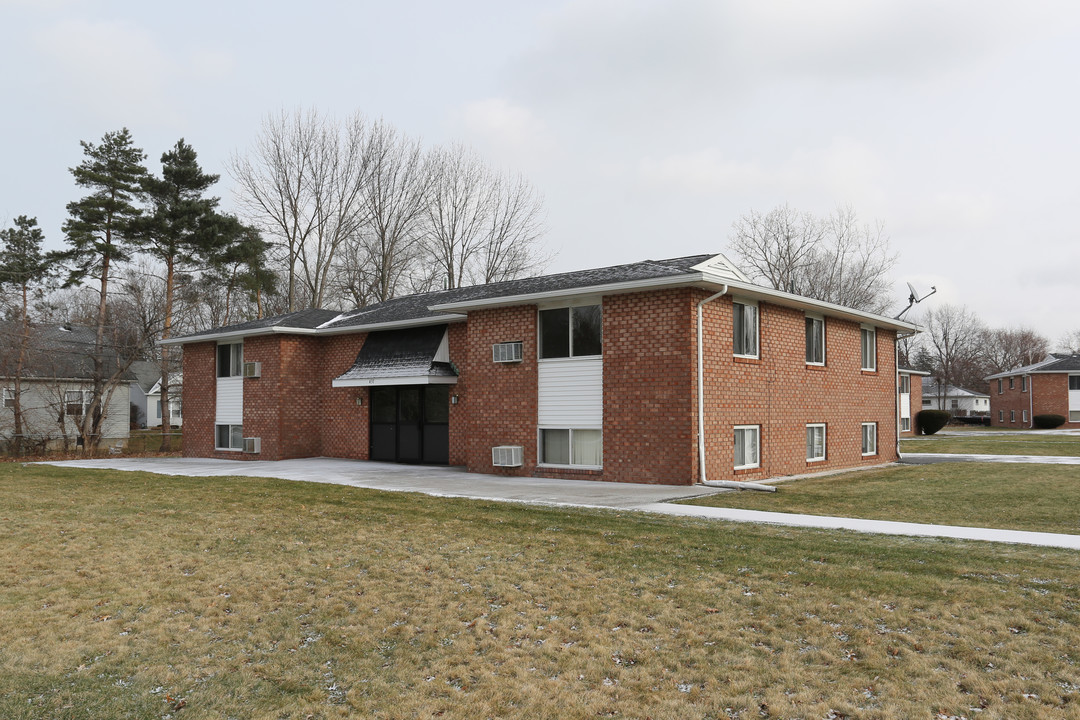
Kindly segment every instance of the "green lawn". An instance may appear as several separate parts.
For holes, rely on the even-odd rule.
[[[901,453],[951,453],[1054,456],[1080,456],[1080,435],[1008,434],[985,432],[975,436],[958,436],[942,435],[922,436],[901,439]]]
[[[778,485],[776,494],[747,491],[719,494],[688,501],[687,504],[926,523],[1080,534],[1080,466],[985,463],[941,463],[937,464],[899,466],[802,479]]]
[[[262,479],[173,477],[8,464],[0,466],[0,566],[0,718],[23,718],[597,718],[935,718],[1017,718],[1076,717],[1080,702],[1080,553],[1017,546],[872,536],[595,511],[527,507]]]

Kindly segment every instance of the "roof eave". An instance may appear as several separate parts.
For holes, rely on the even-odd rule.
[[[432,325],[444,324],[466,320],[466,315],[446,314],[406,320],[350,326],[339,328],[300,328],[280,326],[214,333],[192,336],[186,336],[160,341],[161,345],[180,345],[277,334],[317,336],[347,334]]]

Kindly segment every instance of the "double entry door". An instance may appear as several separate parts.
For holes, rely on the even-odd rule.
[[[448,464],[449,456],[449,386],[445,385],[374,386],[370,392],[370,460],[410,463]]]

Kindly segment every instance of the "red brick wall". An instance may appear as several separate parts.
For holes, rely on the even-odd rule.
[[[604,390],[603,444],[604,466],[601,479],[628,482],[676,484],[691,484],[695,472],[694,435],[695,391],[691,289],[681,289],[607,296],[603,301],[603,368]]]
[[[456,433],[465,430],[466,465],[470,471],[514,475],[530,475],[535,471],[537,456],[537,307],[531,305],[471,312],[468,319],[466,366],[470,374],[467,379],[468,397],[460,402],[455,414],[464,410],[466,420],[464,429],[457,424],[457,414],[452,415],[451,446],[459,442]],[[523,447],[524,466],[520,468],[494,468],[491,461],[491,448],[499,445],[519,445]],[[495,343],[521,341],[523,345],[523,361],[519,363],[493,363],[491,346]]]
[[[330,336],[322,338],[319,348],[320,361],[313,376],[317,379],[320,414],[323,418],[319,434],[321,442],[318,454],[324,456],[367,460],[369,456],[369,440],[370,399],[368,387],[333,388],[332,380],[347,371],[355,362],[360,349],[367,337],[366,333],[355,334]],[[362,404],[356,404],[359,398]]]
[[[188,457],[211,457],[215,455],[214,425],[216,410],[216,342],[185,344],[183,352],[183,373],[188,380],[182,386],[183,428],[183,456]]]
[[[1011,391],[1008,386],[1008,378],[1002,379],[1002,394],[997,393],[997,380],[991,381],[989,392],[991,400],[991,422],[994,426],[1014,428],[1031,428],[1033,415],[1054,414],[1069,418],[1068,393],[1068,373],[1049,373],[1047,374],[1035,374],[1030,376],[1030,397],[1028,392],[1021,392],[1021,379],[1018,375],[1014,381],[1014,387]],[[1066,422],[1062,428],[1080,428],[1080,422]],[[1029,411],[1028,423],[1022,422],[1023,411]],[[1010,411],[1015,411],[1015,422],[1010,422]],[[999,411],[1004,411],[1004,421],[999,421]]]
[[[468,441],[469,435],[468,396],[467,389],[469,374],[468,328],[466,322],[458,322],[450,325],[448,329],[448,341],[450,360],[457,369],[459,376],[457,384],[450,387],[451,403],[449,410],[449,465],[468,465]],[[457,403],[452,402],[456,395]],[[482,364],[476,367],[484,368]],[[487,357],[490,362],[490,353]],[[488,461],[490,465],[490,455]]]
[[[726,296],[704,306],[706,361],[706,469],[708,480],[748,480],[896,461],[896,416],[895,332],[877,329],[877,371],[861,371],[860,323],[826,317],[826,366],[810,366],[805,363],[805,315],[802,311],[760,302],[760,359],[733,358],[732,350],[732,297]],[[735,425],[760,425],[760,468],[735,472],[733,434]],[[805,454],[806,424],[826,423],[826,461],[807,463]],[[861,423],[878,423],[878,454],[864,458],[861,453]],[[696,291],[696,299],[706,297],[705,291]]]

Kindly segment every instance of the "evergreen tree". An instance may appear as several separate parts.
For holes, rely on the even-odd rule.
[[[216,213],[220,198],[205,196],[206,191],[219,180],[219,176],[205,173],[199,165],[196,151],[181,138],[172,149],[161,156],[162,174],[160,178],[150,175],[143,179],[142,185],[150,206],[150,213],[135,223],[135,242],[140,250],[163,263],[165,267],[165,303],[162,339],[171,338],[178,277],[217,263],[241,237],[244,228]],[[171,363],[169,345],[162,345],[161,352],[162,451],[167,450],[170,425],[169,399]]]
[[[111,379],[105,377],[104,360],[109,276],[113,265],[129,260],[134,226],[141,213],[136,203],[143,195],[142,185],[147,173],[143,163],[146,154],[134,145],[129,131],[125,127],[122,131],[106,133],[98,146],[81,140],[85,157],[82,163],[71,170],[77,185],[90,190],[90,194],[67,205],[69,216],[63,227],[69,248],[55,256],[69,268],[64,287],[84,283],[89,277],[99,280],[99,298],[93,363],[92,396],[88,411],[83,418],[81,432],[89,450],[97,449],[104,415],[104,398],[107,385]]]
[[[21,296],[20,330],[17,355],[13,375],[13,397],[14,447],[16,456],[22,454],[23,446],[22,379],[30,337],[30,328],[28,310],[28,298],[30,290],[33,286],[42,284],[50,274],[50,263],[41,251],[44,236],[35,219],[21,216],[14,219],[15,227],[0,231],[0,285],[13,285],[19,288]]]

